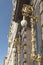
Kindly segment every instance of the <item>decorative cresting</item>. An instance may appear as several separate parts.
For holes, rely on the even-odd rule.
[[[36,55],[35,43],[36,41],[35,35],[34,24],[36,22],[33,22],[33,18],[30,19],[31,25],[31,31],[32,41],[31,39],[32,47],[32,52],[31,56],[33,60],[35,60],[37,56]]]
[[[36,44],[35,31],[34,27],[35,21],[36,23],[38,19],[38,15],[37,17],[36,14],[34,12],[34,7],[31,5],[24,4],[22,10],[22,14],[24,18],[28,16],[30,17],[31,29],[31,33],[32,39],[31,40],[32,46],[32,50],[31,57],[33,61],[37,61],[38,63],[38,65],[41,65],[41,55],[40,54],[36,54],[36,49],[35,44]]]

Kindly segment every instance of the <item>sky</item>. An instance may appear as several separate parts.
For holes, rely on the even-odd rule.
[[[8,40],[7,36],[9,31],[9,28],[11,20],[12,10],[12,0],[0,0],[0,65],[3,65],[4,61],[4,57],[6,56],[8,52],[7,53],[8,49]]]

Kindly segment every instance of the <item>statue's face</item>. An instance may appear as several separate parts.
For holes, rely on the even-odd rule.
[[[13,4],[18,0],[12,0],[12,4]]]
[[[17,2],[17,0],[12,0],[13,7],[13,11],[15,11]]]

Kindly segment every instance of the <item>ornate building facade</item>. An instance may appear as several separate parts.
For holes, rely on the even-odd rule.
[[[43,65],[43,0],[12,0],[13,9],[12,7],[13,11],[12,9],[12,17],[11,21],[10,28],[8,36],[8,54],[6,58],[5,56],[4,65]]]

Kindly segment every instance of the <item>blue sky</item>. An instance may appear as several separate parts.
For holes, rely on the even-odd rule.
[[[12,10],[12,0],[0,0],[0,65],[3,65],[4,57],[5,56],[7,55],[8,43],[7,35],[8,35],[9,28],[11,20]]]

